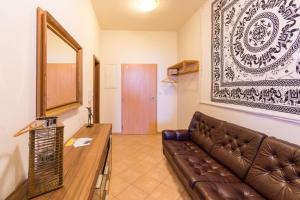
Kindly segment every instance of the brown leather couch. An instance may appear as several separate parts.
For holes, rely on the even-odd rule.
[[[283,200],[300,200],[300,147],[296,145],[274,138],[246,128],[210,117],[200,112],[196,112],[193,117],[188,130],[167,130],[163,131],[163,150],[166,157],[193,200],[194,199],[213,200],[258,200],[262,199]]]

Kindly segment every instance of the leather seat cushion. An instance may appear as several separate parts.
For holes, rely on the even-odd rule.
[[[267,198],[274,200],[300,200],[300,147],[296,145],[280,140],[273,138],[266,138],[262,144],[262,145],[251,168],[250,169],[246,179],[246,183],[247,183]]]
[[[199,199],[208,200],[263,200],[266,198],[264,198],[253,189],[247,185],[243,183],[220,183],[202,182],[198,182],[197,184],[196,182],[194,189],[195,193],[199,196]]]
[[[225,123],[221,131],[216,132],[213,138],[215,144],[211,150],[210,155],[225,166],[233,171],[237,175],[242,179],[244,179],[252,164],[260,146],[263,139],[264,139],[265,135],[255,131],[233,124],[229,123]]]
[[[229,182],[227,183],[234,182],[240,182],[240,180],[233,174],[213,159],[208,155],[204,153],[201,155],[197,154],[193,155],[180,155],[174,156],[174,160],[180,170],[188,180],[189,183],[192,188],[197,181],[205,182],[219,182],[224,183]]]
[[[201,154],[204,151],[194,143],[190,141],[180,141],[170,140],[166,140],[162,142],[165,144],[163,145],[165,150],[168,151],[169,154],[174,155],[188,154],[199,153]]]

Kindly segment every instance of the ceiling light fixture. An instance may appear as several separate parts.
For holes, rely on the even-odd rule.
[[[137,6],[141,11],[148,12],[153,10],[156,9],[159,4],[159,0],[137,0]]]

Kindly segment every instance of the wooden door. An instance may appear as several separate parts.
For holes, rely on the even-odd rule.
[[[123,64],[122,67],[122,133],[127,134],[155,134],[157,131],[157,65],[153,64]]]
[[[93,76],[94,76],[93,79],[93,123],[100,123],[100,63],[98,59],[94,56],[93,61],[94,59]]]

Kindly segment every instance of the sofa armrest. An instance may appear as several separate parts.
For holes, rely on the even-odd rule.
[[[188,130],[176,130],[176,140],[179,141],[185,141],[190,139],[190,134]]]
[[[176,131],[174,130],[163,130],[162,132],[162,136],[164,140],[175,140],[176,138]]]
[[[183,141],[188,140],[190,139],[190,135],[188,130],[164,130],[162,133],[163,139],[166,140],[172,140]]]

